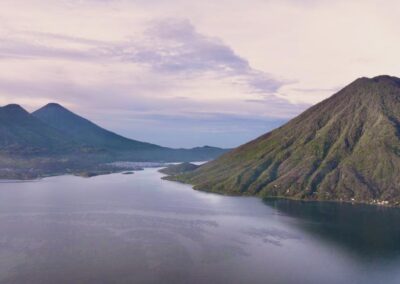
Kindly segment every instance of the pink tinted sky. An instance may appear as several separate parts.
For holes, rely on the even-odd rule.
[[[294,116],[310,105],[322,100],[358,77],[385,74],[400,75],[400,68],[397,59],[400,48],[400,1],[359,1],[269,0],[221,0],[217,1],[159,0],[1,0],[0,8],[0,104],[18,103],[31,111],[49,102],[58,102],[103,126],[129,137],[173,147],[188,147],[208,144],[227,147],[236,146],[265,132]]]

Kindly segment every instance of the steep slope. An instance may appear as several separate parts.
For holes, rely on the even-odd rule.
[[[128,139],[108,131],[73,113],[59,105],[50,104],[31,115],[19,105],[12,104],[0,108],[0,179],[31,179],[36,177],[69,173],[78,174],[90,172],[96,174],[121,170],[107,163],[118,161],[142,161],[171,162],[209,160],[221,154],[227,150],[207,146],[190,149],[172,149]]]
[[[54,103],[50,103],[31,114],[43,122],[64,133],[79,143],[96,147],[120,151],[135,150],[160,150],[162,147],[153,144],[136,141],[121,136],[109,131],[70,111],[58,104]]]
[[[49,126],[30,114],[20,106],[15,104],[0,107],[0,153],[7,154],[30,155],[45,153],[54,153],[60,151],[70,150],[75,146],[74,142],[55,129]]]
[[[184,162],[186,163],[176,164],[170,165],[160,170],[158,171],[160,172],[169,175],[174,175],[192,171],[198,168],[199,166],[188,162]]]
[[[187,161],[200,161],[209,160],[217,157],[227,151],[224,149],[207,146],[190,149],[174,149],[129,139],[109,131],[72,112],[60,105],[55,103],[51,103],[32,113],[32,115],[72,139],[77,143],[85,147],[102,151],[109,161],[114,160],[147,161],[166,161],[170,162]]]
[[[171,177],[170,179],[191,183],[196,189],[231,194],[259,195],[263,197],[274,196],[300,199],[321,200],[339,200],[360,202],[400,204],[400,79],[388,76],[381,76],[370,79],[366,78],[358,79],[328,99],[312,107],[283,126],[256,139],[230,152],[190,173]]]

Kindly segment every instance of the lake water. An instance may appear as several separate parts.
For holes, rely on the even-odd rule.
[[[325,203],[309,203],[273,200],[266,202],[256,198],[228,197],[194,191],[190,186],[162,180],[156,169],[148,169],[131,175],[114,174],[87,179],[70,176],[54,177],[32,182],[0,183],[0,283],[59,283],[253,283],[400,283],[400,211],[396,209]]]

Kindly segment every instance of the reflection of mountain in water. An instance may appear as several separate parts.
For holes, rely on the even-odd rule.
[[[381,257],[390,258],[400,257],[400,209],[376,207],[363,205],[342,204],[338,203],[306,202],[277,199],[271,199],[263,201],[269,206],[273,207],[284,214],[297,219],[297,224],[303,229],[322,239],[339,245],[355,253],[360,256],[372,258]]]

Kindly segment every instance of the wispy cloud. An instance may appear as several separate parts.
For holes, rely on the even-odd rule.
[[[12,30],[0,35],[1,44],[0,47],[0,58],[7,59],[12,59],[17,58],[24,59],[59,59],[68,60],[91,61],[100,59],[99,46],[106,43],[98,41],[83,38],[66,36],[66,35],[29,31],[18,31]]]
[[[233,49],[218,38],[210,37],[199,33],[189,20],[175,19],[163,19],[165,20],[153,22],[144,34],[144,38],[139,42],[134,41],[126,43],[121,46],[113,46],[113,52],[122,60],[143,63],[149,66],[154,70],[158,72],[189,75],[194,76],[198,74],[211,73],[215,76],[236,78],[238,83],[244,82],[255,91],[265,93],[272,93],[278,90],[284,83],[261,71],[252,68],[247,60],[235,53]]]
[[[167,128],[188,140],[198,138],[184,146],[193,146],[197,143],[205,143],[209,136],[202,138],[199,133],[210,133],[217,145],[224,145],[223,140],[230,136],[230,147],[243,142],[282,122],[298,111],[283,100],[273,95],[284,83],[263,72],[252,67],[246,59],[238,54],[220,39],[201,34],[189,20],[168,18],[149,22],[140,35],[121,41],[102,40],[56,33],[24,30],[10,32],[1,35],[0,58],[11,63],[0,62],[0,66],[14,66],[14,75],[6,75],[0,72],[0,86],[1,102],[12,101],[30,105],[29,109],[32,110],[49,101],[61,102],[101,124],[136,139],[147,139],[152,142],[173,146],[173,141],[166,139],[152,139],[153,132],[164,133]],[[261,93],[261,97],[268,98],[269,105],[258,102],[245,109],[241,107],[250,104],[236,98],[248,95],[249,100],[259,97]],[[206,97],[198,90],[206,86],[213,92]],[[138,125],[144,124],[152,126],[152,131],[147,131]],[[143,137],[128,134],[141,132]],[[187,94],[198,93],[201,97]],[[32,75],[28,74],[33,70],[38,70]],[[241,138],[233,139],[238,134]]]
[[[55,58],[66,60],[70,60],[103,62],[114,60],[130,63],[143,64],[155,71],[169,75],[188,76],[194,77],[206,74],[215,77],[231,78],[237,84],[247,85],[251,91],[270,94],[275,92],[286,83],[262,71],[252,68],[247,60],[235,53],[233,49],[217,38],[207,36],[197,32],[190,20],[180,19],[165,19],[152,22],[144,32],[142,38],[123,42],[109,42],[49,33],[37,32],[17,32],[16,35],[3,37],[0,47],[0,57],[15,58],[44,58],[48,59]]]
[[[273,0],[209,0],[197,1],[175,0],[0,0],[0,104],[15,102],[31,109],[49,101],[57,101],[102,124],[132,137],[158,143],[169,139],[168,146],[188,146],[207,140],[208,145],[214,141],[238,143],[269,130],[269,120],[280,121],[294,116],[310,105],[322,100],[357,77],[389,73],[393,75],[400,74],[399,64],[394,61],[400,47],[397,13],[400,1],[388,0],[386,5],[378,5],[376,0],[355,1]],[[184,15],[184,19],[177,19],[177,15]]]

